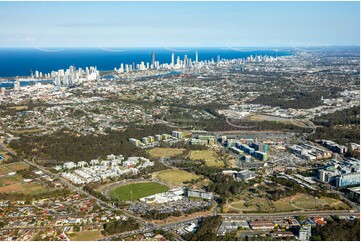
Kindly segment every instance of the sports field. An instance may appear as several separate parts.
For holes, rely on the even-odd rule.
[[[156,158],[169,157],[173,157],[182,154],[185,150],[186,149],[170,148],[153,148],[148,151],[151,157]]]
[[[193,160],[203,160],[205,161],[207,166],[212,166],[219,167],[224,166],[224,162],[220,159],[215,151],[211,150],[194,150],[189,152],[188,157]]]
[[[39,184],[33,182],[27,183],[23,181],[23,177],[19,176],[20,175],[15,175],[15,176],[0,178],[0,194],[3,193],[13,193],[30,194],[34,195],[35,194],[39,194],[47,191],[44,187]]]
[[[92,230],[90,231],[85,231],[77,232],[69,234],[70,239],[73,241],[94,241],[100,239],[104,237],[101,232],[100,230]]]
[[[138,200],[140,198],[148,196],[167,191],[168,187],[162,184],[154,182],[144,182],[140,183],[135,183],[123,185],[110,190],[109,196],[112,198],[124,201]]]
[[[180,170],[172,170],[168,169],[170,170],[165,170],[161,171],[157,174],[157,178],[165,182],[175,185],[175,186],[184,184],[183,183],[183,182],[190,181],[193,179],[197,179],[201,177],[197,175],[186,171]]]

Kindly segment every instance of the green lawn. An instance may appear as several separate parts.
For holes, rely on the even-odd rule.
[[[142,183],[136,183],[124,185],[113,189],[110,192],[110,197],[113,198],[124,201],[131,201],[131,199],[134,201],[139,199],[140,198],[164,192],[168,190],[168,187],[164,185],[154,182],[146,182]]]

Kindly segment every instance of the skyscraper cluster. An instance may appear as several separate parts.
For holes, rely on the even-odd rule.
[[[58,86],[73,86],[73,85],[81,83],[83,81],[89,81],[96,80],[99,76],[99,72],[96,67],[91,66],[90,68],[86,67],[85,71],[81,68],[80,67],[77,71],[75,67],[76,66],[70,65],[69,69],[63,70],[65,69],[61,69],[57,71],[53,71],[51,74],[53,78],[54,84]]]

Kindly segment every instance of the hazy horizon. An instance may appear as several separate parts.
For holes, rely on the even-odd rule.
[[[133,48],[193,48],[197,47],[214,48],[258,48],[344,46],[359,46],[360,38],[360,2],[353,2],[0,2],[0,22],[2,29],[0,36],[0,47],[9,48],[27,47],[32,48]]]

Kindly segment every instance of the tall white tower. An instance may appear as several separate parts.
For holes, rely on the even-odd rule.
[[[18,77],[17,77],[14,83],[14,91],[20,91],[20,81]]]

